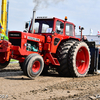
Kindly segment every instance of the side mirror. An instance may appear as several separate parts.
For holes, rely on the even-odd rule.
[[[84,27],[79,26],[80,31],[81,30],[84,30]]]
[[[29,23],[26,22],[25,27],[26,30],[29,26]]]
[[[84,27],[83,27],[80,29],[84,30]]]
[[[61,23],[60,26],[61,29],[65,28],[64,27],[64,23]]]
[[[27,32],[25,29],[23,32]]]

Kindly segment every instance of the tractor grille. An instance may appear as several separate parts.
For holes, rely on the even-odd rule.
[[[21,48],[21,33],[19,32],[9,32],[9,42],[13,43],[11,44],[15,46],[20,46]]]
[[[14,39],[10,38],[9,41],[10,43],[11,41],[12,45],[16,46],[20,46],[21,48],[21,39]]]

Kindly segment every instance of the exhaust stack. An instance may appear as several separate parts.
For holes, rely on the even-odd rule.
[[[32,35],[34,33],[34,29],[35,17],[36,12],[37,11],[33,10],[33,15],[32,26]]]

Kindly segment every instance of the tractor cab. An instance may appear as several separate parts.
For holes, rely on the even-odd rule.
[[[34,34],[44,35],[45,36],[51,35],[49,36],[54,35],[58,35],[59,34],[65,36],[63,35],[68,36],[75,36],[75,25],[72,23],[67,21],[66,19],[64,20],[59,19],[54,17],[50,18],[46,17],[37,17],[34,22],[34,32],[33,30]],[[28,27],[28,33],[32,33],[33,21],[29,22],[31,21],[27,22],[29,23],[29,27],[26,22],[25,28],[27,29]]]

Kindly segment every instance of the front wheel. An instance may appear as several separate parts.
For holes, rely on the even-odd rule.
[[[3,60],[1,56],[0,59],[0,69],[2,69],[6,67],[7,67],[10,62],[10,58],[9,61],[5,61],[4,58]]]
[[[4,56],[5,58],[5,53],[0,53],[0,69],[2,69],[6,67],[7,67],[10,62],[10,58],[9,61],[5,61]]]
[[[10,60],[8,61],[0,62],[0,69],[2,69],[6,67],[7,67],[8,63],[9,65]]]
[[[88,73],[90,66],[90,52],[88,47],[86,43],[84,42],[76,42],[70,49],[68,56],[69,58],[68,62],[68,66],[70,71],[71,76],[78,77],[82,77],[86,76],[87,72]]]
[[[27,57],[26,58],[24,64],[24,73],[29,77],[32,79],[33,79],[38,76],[40,75],[43,70],[44,66],[44,62],[42,56],[41,56],[38,54],[32,54]]]

